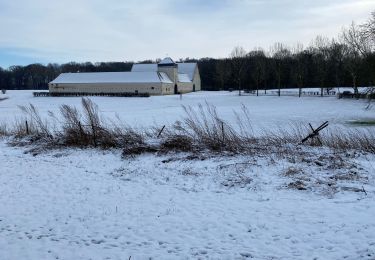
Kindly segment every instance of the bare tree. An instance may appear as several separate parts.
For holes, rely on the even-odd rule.
[[[328,65],[327,63],[329,55],[330,42],[328,38],[326,37],[321,36],[317,36],[312,42],[312,47],[311,45],[310,49],[314,55],[313,56],[313,60],[315,64],[316,68],[316,71],[320,87],[321,93],[322,98],[324,94],[324,89],[326,85],[326,81],[328,68],[327,69]]]
[[[342,41],[349,46],[349,47],[353,52],[357,52],[360,55],[365,56],[371,53],[371,43],[370,39],[371,33],[364,33],[364,31],[360,28],[364,28],[362,26],[358,26],[353,21],[352,23],[348,28],[344,28],[342,32],[341,37]]]
[[[247,54],[244,48],[240,46],[236,46],[233,50],[230,55],[235,80],[238,84],[239,94],[241,97],[241,90],[242,86],[241,85],[246,65],[246,58]]]
[[[331,68],[332,68],[334,81],[335,85],[339,91],[339,89],[342,83],[342,76],[343,78],[345,52],[346,46],[343,44],[335,40],[333,40],[331,45],[330,47],[329,56],[329,60]]]
[[[220,89],[224,89],[225,83],[227,81],[230,74],[230,68],[228,68],[228,63],[227,59],[223,59],[225,60],[219,60],[216,62],[215,71],[215,78],[219,81],[220,85]]]
[[[293,71],[293,75],[299,89],[299,97],[301,97],[302,92],[302,88],[304,85],[304,80],[306,72],[305,63],[305,54],[304,48],[302,44],[298,43],[292,50],[293,58],[294,58],[295,64]]]
[[[259,93],[259,87],[261,82],[265,80],[266,72],[266,57],[264,52],[262,48],[257,48],[249,53],[248,56],[252,59],[254,66],[252,70],[251,71],[251,75],[256,85],[256,94],[258,97]]]
[[[341,40],[346,46],[345,51],[346,63],[346,68],[350,74],[352,79],[352,88],[353,86],[355,96],[358,97],[359,92],[357,84],[358,80],[359,70],[359,64],[361,63],[361,59],[371,53],[371,49],[369,40],[364,35],[359,26],[358,26],[353,22],[349,28],[343,29],[341,36]]]
[[[373,11],[370,18],[367,22],[360,26],[361,27],[362,35],[367,41],[367,43],[372,54],[372,56],[375,51],[375,11]],[[373,82],[375,82],[375,62],[374,58],[371,58],[369,63],[369,67],[372,68]],[[370,103],[375,93],[375,88],[371,87],[367,90],[370,101]]]
[[[278,96],[281,96],[281,87],[282,69],[282,65],[286,58],[291,56],[291,53],[288,47],[281,43],[275,43],[273,47],[271,47],[270,52],[273,58],[275,67],[275,71],[277,80],[278,92]]]
[[[370,43],[371,50],[374,50],[375,46],[375,11],[373,11],[370,18],[367,22],[360,26],[361,27],[362,35],[365,39],[367,39]]]

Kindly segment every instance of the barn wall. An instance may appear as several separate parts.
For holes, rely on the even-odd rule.
[[[178,75],[178,71],[176,66],[158,66],[158,70],[159,72],[163,72],[167,74],[171,81],[175,83],[176,82],[177,82]]]
[[[197,91],[201,91],[201,80],[199,71],[198,66],[196,66],[194,75],[193,82],[195,85],[195,90]]]
[[[170,83],[163,83],[162,86],[162,95],[170,95],[174,94],[174,84]]]
[[[178,88],[178,92],[183,93],[181,94],[192,92],[193,90],[193,83],[191,82],[178,82],[177,84]]]
[[[163,95],[163,89],[162,91],[163,83],[116,83],[118,84],[110,83],[101,83],[79,84],[53,84],[49,83],[49,91],[52,92],[64,93],[68,92],[77,93],[81,92],[86,93],[120,93],[125,92],[130,93],[134,93],[138,90],[138,93],[148,93],[151,95]],[[169,84],[172,86],[174,84]]]

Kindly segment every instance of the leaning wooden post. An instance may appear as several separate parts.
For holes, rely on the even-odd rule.
[[[97,143],[96,128],[95,130],[96,126],[94,125],[92,125],[92,131],[93,137],[94,147],[97,147]]]
[[[29,135],[29,129],[28,122],[26,119],[25,123],[26,129],[26,134]]]
[[[325,122],[318,127],[319,128],[314,129],[310,123],[309,124],[310,127],[312,131],[309,135],[302,140],[301,143],[302,144],[306,141],[311,138],[311,139],[315,137],[316,137],[321,145],[322,145],[322,143],[319,137],[319,132],[328,126],[328,121]]]
[[[157,136],[157,138],[159,138],[165,128],[165,124],[159,132]]]
[[[82,126],[80,120],[78,123],[80,132],[80,137],[82,141],[83,135],[83,131]]]
[[[224,127],[224,123],[222,120],[221,122],[222,137],[223,141],[222,139],[223,145],[225,142],[225,136]]]

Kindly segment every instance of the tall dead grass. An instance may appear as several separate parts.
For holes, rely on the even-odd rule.
[[[99,114],[99,110],[97,105],[87,98],[83,98],[81,103],[82,105],[82,113],[73,106],[63,105],[60,108],[60,113],[63,120],[62,127],[62,131],[59,136],[59,139],[63,140],[64,143],[68,145],[79,146],[92,146],[96,147],[99,146],[103,148],[120,147],[122,148],[128,146],[136,144],[140,144],[144,142],[143,135],[142,133],[136,131],[130,127],[123,124],[112,121],[102,119]]]
[[[5,122],[1,122],[0,125],[0,137],[3,136],[8,136],[9,134],[8,126]]]
[[[364,129],[341,127],[335,126],[323,130],[319,135],[319,140],[315,138],[309,140],[304,144],[305,146],[326,147],[340,151],[351,150],[357,150],[371,153],[375,153],[375,130],[370,128]],[[302,145],[301,140],[309,134],[311,130],[308,126],[298,124],[294,124],[284,128],[280,128],[274,131],[269,131],[265,130],[262,137],[268,145],[277,146],[282,146],[286,144]]]
[[[253,123],[249,112],[244,105],[240,112],[235,112],[236,125],[231,125],[220,117],[215,107],[207,103],[196,108],[188,106],[183,106],[185,115],[173,125],[164,128],[156,127],[148,131],[133,128],[127,125],[120,120],[114,121],[101,117],[98,106],[87,98],[82,98],[81,109],[67,105],[61,105],[58,117],[51,113],[47,119],[41,117],[36,107],[32,105],[19,107],[24,114],[24,118],[17,119],[13,125],[8,125],[0,122],[0,136],[13,136],[20,140],[28,136],[31,143],[37,140],[41,140],[50,146],[66,146],[116,148],[123,148],[125,154],[139,154],[145,152],[170,152],[174,151],[195,152],[208,151],[218,153],[228,152],[235,154],[249,154],[292,153],[304,137],[308,135],[310,131],[309,127],[299,124],[293,124],[287,127],[270,130],[265,128],[261,134],[255,135],[253,129]],[[370,129],[364,130],[331,127],[323,130],[320,135],[321,143],[313,140],[307,142],[302,146],[320,146],[342,151],[349,150],[357,150],[366,152],[375,153],[375,131]],[[58,121],[58,127],[53,122]]]
[[[185,112],[185,116],[182,121],[184,123],[179,127],[180,134],[188,136],[198,144],[203,147],[213,151],[221,151],[240,152],[245,148],[242,142],[244,138],[232,127],[221,118],[219,116],[215,107],[206,103],[206,105],[199,104],[197,111],[191,107],[182,106]]]

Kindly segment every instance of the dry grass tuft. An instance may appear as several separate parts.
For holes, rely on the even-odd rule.
[[[161,150],[167,152],[172,151],[191,152],[194,150],[193,140],[191,137],[183,135],[169,135],[161,144]]]

